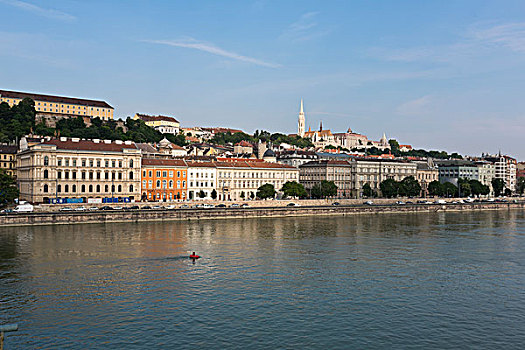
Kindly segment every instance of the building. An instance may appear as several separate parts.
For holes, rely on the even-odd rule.
[[[182,147],[175,144],[171,142],[165,138],[163,138],[157,145],[159,153],[164,155],[168,155],[172,157],[183,157],[187,155],[187,151]]]
[[[396,181],[400,181],[409,176],[417,177],[416,171],[417,165],[407,161],[376,158],[350,158],[347,160],[321,160],[309,162],[299,166],[300,172],[300,181],[309,192],[315,184],[319,184],[322,180],[333,181],[338,189],[338,197],[361,198],[363,195],[363,186],[368,183],[372,189],[378,193],[380,192],[380,183],[387,179],[392,179]]]
[[[12,145],[0,144],[0,169],[5,170],[7,174],[16,177],[16,156],[18,149],[17,145]]]
[[[427,161],[419,161],[415,162],[417,166],[416,171],[416,178],[421,187],[421,197],[428,197],[428,186],[431,182],[435,181],[439,181],[439,171],[437,166],[433,162],[432,158],[428,158]]]
[[[299,170],[291,166],[275,163],[271,163],[263,161],[250,161],[238,160],[240,161],[216,162],[217,176],[218,176],[217,187],[218,196],[219,200],[246,200],[255,198],[259,187],[265,184],[272,184],[277,192],[281,191],[284,184],[289,181],[299,182]]]
[[[188,181],[187,196],[188,200],[209,199],[213,199],[217,198],[216,182],[217,176],[217,171],[216,162],[212,161],[187,161],[188,172],[187,181]]]
[[[175,135],[179,134],[180,130],[180,124],[178,120],[173,117],[160,115],[156,116],[152,116],[144,114],[136,113],[132,119],[138,120],[139,119],[145,122],[145,124],[153,128],[163,134],[171,134]]]
[[[525,177],[525,162],[521,162],[517,163],[517,178],[524,177]]]
[[[439,181],[442,183],[449,182],[458,187],[459,179],[474,180],[479,180],[479,169],[474,162],[466,160],[441,160],[435,162],[438,166],[439,174]]]
[[[142,158],[141,165],[142,165],[141,174],[141,201],[161,201],[168,202],[180,200],[185,200],[187,197],[187,172],[188,166],[184,160],[176,159],[166,159]]]
[[[492,163],[488,161],[484,160],[478,160],[480,161],[475,161],[474,163],[478,168],[478,180],[484,185],[488,186],[490,190],[490,195],[494,194],[493,193],[492,185],[492,181],[495,177],[495,165]]]
[[[58,139],[47,139],[40,143],[30,147],[23,138],[17,156],[17,168],[20,199],[33,203],[41,203],[77,201],[99,203],[106,201],[132,201],[140,199],[140,183],[141,151],[130,141],[92,140],[86,140],[62,137]]]
[[[412,147],[411,145],[406,145],[400,144],[399,147],[399,151],[402,152],[408,152],[414,149]]]
[[[506,188],[513,192],[516,190],[517,161],[517,160],[509,156],[505,155],[497,154],[499,155],[485,155],[481,158],[494,164],[495,170],[494,177],[498,179],[503,179]]]
[[[57,121],[61,119],[81,116],[89,118],[99,118],[103,120],[111,120],[114,116],[114,108],[104,101],[75,98],[31,93],[0,90],[0,102],[5,102],[12,106],[19,103],[25,98],[29,98],[34,101],[36,114],[35,119],[35,123],[45,122],[46,125],[54,127]]]
[[[254,148],[252,144],[244,140],[242,140],[234,145],[234,147],[233,152],[237,154],[253,154],[253,152]]]
[[[292,150],[288,150],[286,151],[282,151],[277,154],[277,161],[278,163],[298,168],[301,165],[311,161],[317,160],[320,157],[316,153],[312,151]]]

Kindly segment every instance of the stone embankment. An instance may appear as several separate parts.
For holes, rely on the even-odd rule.
[[[399,205],[392,204],[356,205],[306,205],[301,200],[301,206],[252,206],[245,208],[201,208],[161,210],[141,209],[137,210],[85,211],[51,212],[38,212],[23,214],[0,214],[0,225],[5,226],[41,225],[64,224],[93,223],[164,221],[177,220],[192,220],[269,217],[305,216],[320,215],[344,215],[394,213],[425,213],[452,211],[507,210],[516,209],[521,210],[525,209],[525,202],[508,202],[504,203],[492,202],[483,202],[464,204],[421,204]]]

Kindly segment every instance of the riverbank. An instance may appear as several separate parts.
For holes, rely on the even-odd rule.
[[[242,208],[205,208],[146,210],[126,210],[94,211],[48,212],[38,212],[23,214],[5,214],[0,216],[0,226],[49,225],[70,224],[103,223],[163,221],[184,221],[217,219],[246,218],[334,215],[383,214],[421,212],[468,211],[525,209],[525,202],[512,203],[508,202],[503,203],[493,202],[478,202],[480,203],[451,204],[420,204],[398,205],[391,204],[377,205],[317,205],[252,207]]]

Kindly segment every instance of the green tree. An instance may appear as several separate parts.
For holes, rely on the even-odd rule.
[[[459,179],[458,182],[458,189],[459,191],[458,196],[465,197],[467,197],[471,195],[472,193],[472,188],[469,180],[467,179]]]
[[[315,184],[311,189],[311,197],[314,198],[318,199],[323,198],[323,196],[322,189],[320,184]]]
[[[240,198],[245,199],[245,192],[243,191],[241,191]]]
[[[516,185],[517,191],[520,195],[523,195],[525,191],[525,177],[519,177],[517,181],[517,187]]]
[[[365,183],[363,186],[362,191],[363,189],[363,196],[366,197],[373,197],[374,192],[373,191],[369,183]]]
[[[500,196],[503,192],[503,191],[505,184],[503,180],[503,179],[498,178],[494,178],[491,182],[494,193],[496,197]]]
[[[261,199],[274,198],[274,197],[276,193],[274,186],[271,184],[265,184],[261,186],[260,186],[257,191],[257,197]]]
[[[303,198],[307,197],[307,193],[303,185],[295,181],[288,181],[283,185],[282,190],[285,197],[294,197]]]
[[[323,199],[325,197],[332,197],[337,195],[337,187],[333,181],[322,180],[321,183],[321,187]]]
[[[447,196],[448,197],[457,197],[458,195],[458,187],[453,184],[449,182],[445,182],[443,185],[443,195]]]
[[[214,201],[217,197],[217,192],[214,188],[211,193],[211,197]]]
[[[443,185],[438,181],[433,181],[429,183],[428,188],[429,195],[434,196],[443,196]]]
[[[477,196],[481,195],[484,191],[484,186],[480,181],[476,180],[469,180],[468,182],[470,186],[471,193],[473,196]]]
[[[13,203],[14,199],[18,198],[19,194],[19,190],[18,190],[15,178],[10,175],[4,170],[0,168],[0,208],[7,205]]]
[[[391,149],[391,153],[397,156],[400,154],[400,147],[398,141],[394,139],[391,139],[388,141]]]
[[[412,197],[416,197],[420,195],[421,191],[421,187],[417,180],[412,176],[408,176],[403,179],[399,185],[400,191],[401,192],[406,196]]]
[[[200,190],[199,193],[198,192],[200,198],[205,198],[206,196],[205,192],[202,190]]]
[[[391,179],[386,179],[380,183],[380,189],[383,197],[389,198],[396,197],[398,193],[398,184],[395,180]]]

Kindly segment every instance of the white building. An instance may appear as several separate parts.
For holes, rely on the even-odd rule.
[[[188,192],[187,198],[190,200],[209,199],[213,199],[213,190],[217,192],[216,188],[217,170],[216,162],[207,161],[205,162],[193,162],[187,161],[188,168],[187,173],[187,194]]]

